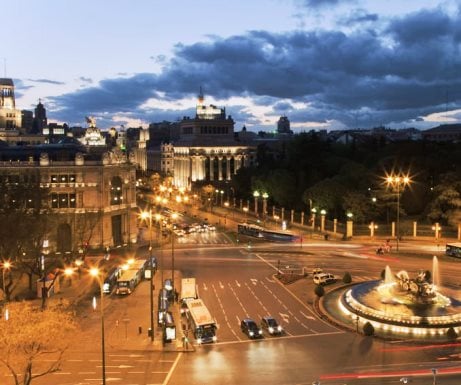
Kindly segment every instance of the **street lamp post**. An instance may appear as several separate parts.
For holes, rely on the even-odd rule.
[[[260,195],[259,191],[255,190],[257,191],[254,191],[253,195],[254,199],[254,210],[256,217],[258,214],[258,199]]]
[[[263,212],[262,212],[264,223],[264,227],[265,225],[267,213],[267,200],[269,196],[265,191],[262,195],[263,201]]]
[[[326,210],[322,209],[320,212],[321,218],[321,232],[324,232],[325,230],[325,222]]]
[[[155,216],[156,220],[159,224],[159,234],[158,241],[160,250],[160,254],[161,274],[161,281],[163,286],[163,278],[164,278],[163,274],[164,268],[163,253],[163,249],[161,243],[161,241],[163,236],[163,232],[162,217],[160,214],[156,214]]]
[[[174,292],[175,293],[174,277],[175,273],[175,264],[174,245],[174,240],[175,234],[173,230],[175,229],[171,228],[171,248],[172,268],[172,289]],[[178,218],[178,214],[176,213],[172,213],[171,215],[171,219],[174,220]]]
[[[311,211],[311,222],[312,230],[315,230],[315,221],[317,209],[316,208],[312,208]]]
[[[152,247],[152,211],[151,209],[147,212],[145,211],[141,213],[141,218],[148,219],[149,233],[149,250],[148,257],[149,255],[150,277],[150,337],[152,343],[154,340],[154,317],[153,313],[154,309],[153,295],[154,287],[154,270],[153,266]]]
[[[105,339],[104,322],[103,293],[103,281],[100,276],[100,272],[98,268],[90,268],[90,274],[97,279],[99,285],[100,291],[100,303],[101,325],[101,343],[102,365],[102,385],[106,385],[106,376],[105,353]]]
[[[437,372],[438,372],[436,368],[431,368],[431,371],[433,375],[433,385],[436,385],[436,378]]]
[[[8,298],[6,294],[5,275],[5,270],[9,270],[11,267],[11,263],[8,261],[4,261],[2,264],[2,275],[3,291],[6,302],[8,299]]]
[[[399,251],[400,231],[400,186],[403,186],[402,193],[405,187],[405,186],[410,184],[410,178],[405,175],[395,174],[397,175],[390,175],[386,177],[387,186],[391,186],[396,189],[397,193],[397,202],[396,225],[396,250]]]

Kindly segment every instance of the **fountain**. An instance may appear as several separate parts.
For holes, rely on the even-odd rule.
[[[434,256],[432,267],[432,271],[419,271],[415,278],[411,278],[407,271],[403,270],[394,275],[389,266],[385,267],[383,280],[370,281],[357,284],[343,292],[338,299],[339,306],[344,316],[356,325],[363,324],[370,321],[376,332],[385,335],[411,335],[411,337],[445,335],[451,327],[459,334],[461,333],[461,302],[452,296],[454,290],[441,286],[438,261]]]

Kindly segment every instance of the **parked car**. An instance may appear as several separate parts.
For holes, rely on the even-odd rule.
[[[327,273],[324,273],[316,275],[313,278],[314,283],[318,285],[325,285],[329,284],[334,283],[338,280],[337,279],[333,274]]]
[[[323,270],[320,268],[315,268],[312,270],[312,274],[314,278],[316,275],[323,274]]]
[[[266,316],[262,318],[261,323],[261,328],[267,332],[271,335],[277,335],[282,334],[283,330],[282,326],[272,317],[270,316]]]
[[[263,333],[262,330],[256,323],[253,319],[246,318],[241,321],[241,329],[243,333],[247,334],[248,337],[253,339],[254,338],[259,338],[263,337]]]

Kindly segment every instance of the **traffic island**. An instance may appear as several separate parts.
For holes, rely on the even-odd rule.
[[[285,285],[288,285],[298,281],[307,277],[307,273],[278,273],[280,274],[275,274],[274,277],[280,282]]]

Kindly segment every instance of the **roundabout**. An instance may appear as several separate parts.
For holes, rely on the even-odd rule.
[[[322,300],[323,309],[333,321],[346,326],[357,331],[364,330],[365,324],[369,330],[371,324],[374,335],[385,338],[402,338],[443,339],[457,337],[461,332],[461,291],[441,285],[439,274],[438,259],[433,257],[432,271],[420,271],[413,279],[405,270],[394,274],[387,265],[384,271],[383,278],[379,280],[368,281],[336,289],[325,296]]]

